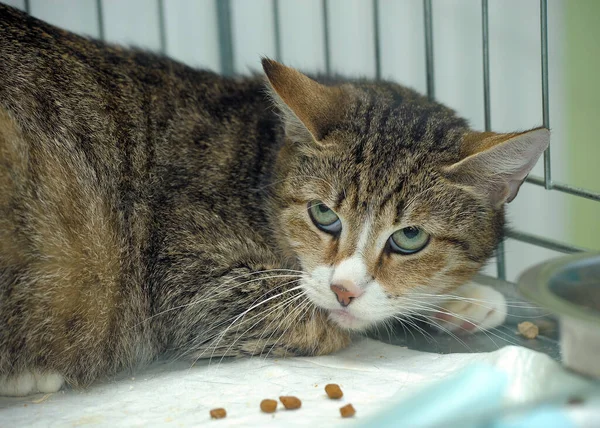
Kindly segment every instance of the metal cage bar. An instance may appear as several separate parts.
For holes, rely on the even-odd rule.
[[[600,193],[558,182],[553,182],[551,190],[573,195],[596,201],[600,201]],[[527,176],[526,182],[536,185],[541,186],[545,186],[545,182],[543,178],[535,176]]]
[[[99,39],[103,41],[105,40],[105,30],[104,26],[103,7],[102,0],[96,0],[96,1],[97,23],[99,31]]]
[[[373,22],[374,42],[375,64],[375,75],[377,80],[381,79],[381,56],[380,33],[379,6],[379,0],[373,0],[372,6]]]
[[[549,118],[549,94],[548,71],[548,37],[547,26],[548,22],[547,11],[547,0],[540,0],[540,20],[541,42],[541,52],[542,104],[543,126],[549,129],[550,125]],[[552,188],[551,169],[551,150],[550,146],[545,150],[543,159],[544,165],[544,187],[548,190]]]
[[[535,245],[537,246],[555,251],[569,254],[588,251],[586,249],[576,246],[567,244],[551,239],[539,237],[539,236],[520,231],[511,230],[506,232],[506,236],[512,239],[522,242]]]
[[[280,62],[282,61],[281,36],[280,20],[279,5],[279,0],[272,0],[273,18],[274,35],[275,45],[275,59]]]
[[[484,106],[484,115],[485,131],[491,131],[491,113],[490,90],[490,80],[489,57],[489,29],[488,6],[488,0],[482,0],[482,43],[483,65],[483,84]]]
[[[224,75],[229,76],[233,75],[235,70],[234,66],[233,49],[233,41],[231,25],[231,7],[230,0],[215,0],[217,13],[218,31],[220,54],[220,63],[221,71]]]
[[[159,25],[159,39],[160,49],[161,53],[166,54],[167,49],[166,32],[165,14],[164,7],[164,0],[157,0],[158,15]]]
[[[434,100],[435,98],[434,70],[433,43],[433,33],[432,10],[432,4],[431,0],[423,0],[424,14],[425,47],[426,63],[427,96],[430,100]]]
[[[329,26],[328,8],[328,4],[327,0],[322,0],[322,16],[323,34],[323,38],[325,54],[325,71],[328,76],[331,72],[330,49]]]
[[[483,84],[484,106],[484,124],[486,132],[491,131],[491,109],[490,86],[490,70],[489,47],[489,23],[488,0],[482,0],[481,4],[482,18],[481,16],[482,26],[482,46],[483,68]],[[496,249],[497,277],[502,280],[506,280],[506,267],[505,246],[502,240]]]

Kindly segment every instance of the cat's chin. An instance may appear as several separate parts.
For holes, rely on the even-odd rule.
[[[329,310],[329,319],[335,323],[342,328],[350,330],[364,330],[370,326],[372,322],[358,317],[352,314],[348,311],[343,309],[336,310]]]

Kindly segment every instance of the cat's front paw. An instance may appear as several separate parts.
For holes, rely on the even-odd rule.
[[[6,376],[0,376],[0,396],[24,396],[39,393],[52,393],[60,390],[64,382],[63,377],[55,372],[50,372],[42,373],[35,371],[25,371],[18,375]]]
[[[456,289],[441,306],[439,311],[433,315],[434,319],[432,323],[438,330],[460,333],[469,333],[487,330],[503,325],[507,315],[507,303],[505,297],[498,291],[488,286],[474,283],[467,283]]]

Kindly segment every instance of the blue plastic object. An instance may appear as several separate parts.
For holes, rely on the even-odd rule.
[[[574,422],[568,418],[566,414],[562,411],[560,409],[548,406],[544,406],[514,417],[507,418],[498,422],[479,425],[482,427],[488,428],[574,428],[575,426]]]
[[[478,364],[469,367],[454,375],[428,386],[411,397],[402,399],[399,403],[360,425],[366,427],[408,427],[415,428],[436,427],[493,428],[573,428],[574,424],[561,409],[549,406],[537,407],[528,412],[523,412],[509,416],[505,415],[507,409],[503,407],[502,402],[508,383],[507,374],[491,366]]]
[[[370,420],[366,421],[362,426],[369,427],[427,427],[446,424],[450,420],[459,421],[460,415],[465,415],[465,423],[468,424],[469,417],[475,413],[486,413],[500,407],[504,392],[508,384],[508,379],[506,374],[493,367],[478,364],[467,368],[455,375],[451,376],[425,388],[411,397],[404,399],[396,405]]]

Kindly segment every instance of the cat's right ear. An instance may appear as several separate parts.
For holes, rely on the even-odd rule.
[[[516,196],[521,185],[539,158],[549,145],[550,133],[547,128],[539,128],[519,133],[499,134],[488,132],[472,132],[464,136],[461,147],[463,160],[444,168],[445,175],[453,181],[471,188],[482,195],[486,196],[495,208],[499,208],[505,203],[511,202]]]
[[[344,93],[339,87],[331,87],[320,84],[294,69],[267,58],[262,58],[262,65],[270,85],[272,98],[283,115],[287,134],[292,140],[307,142],[320,142],[331,130],[340,119],[342,110]]]

